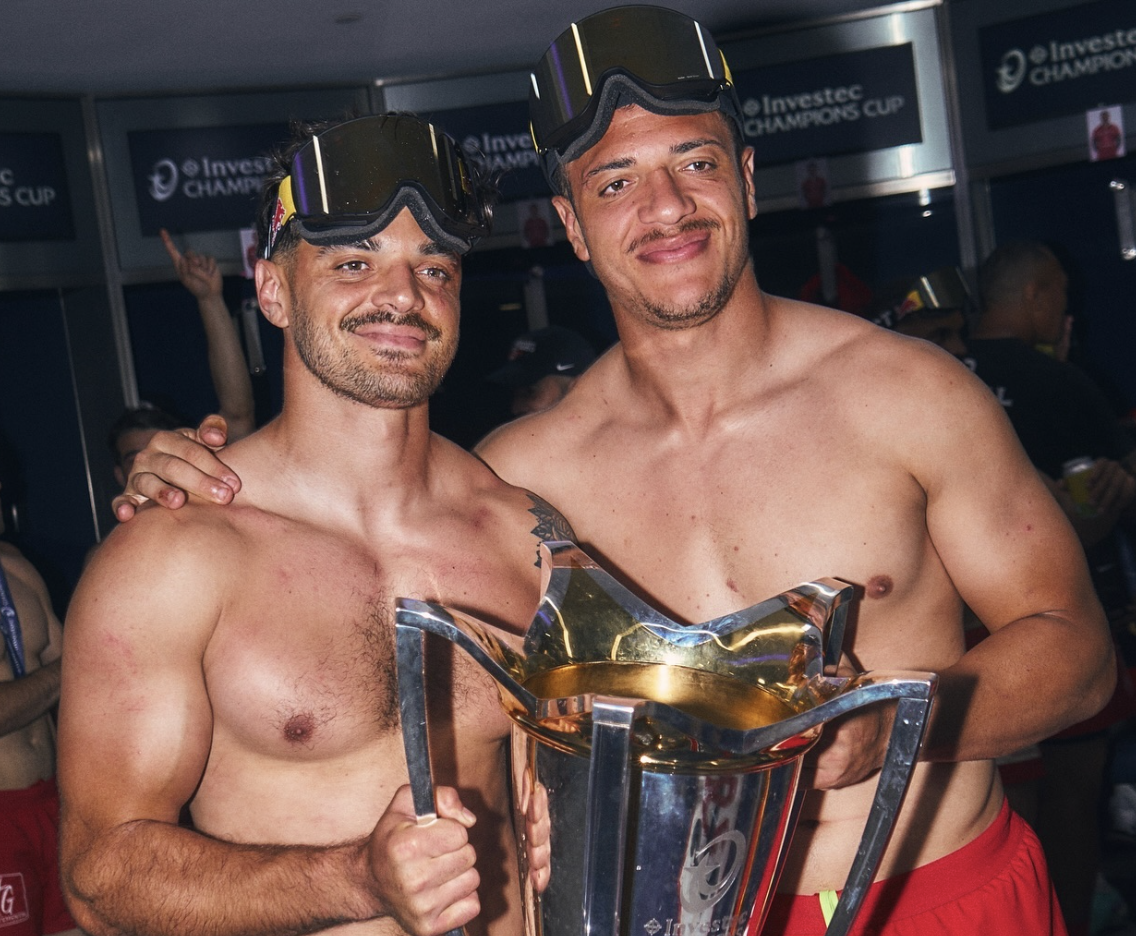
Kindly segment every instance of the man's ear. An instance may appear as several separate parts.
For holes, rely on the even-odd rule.
[[[747,218],[752,221],[756,216],[757,212],[754,176],[754,148],[746,147],[742,152],[741,166],[746,202]]]
[[[568,238],[578,259],[585,262],[590,261],[590,255],[573,206],[570,200],[563,196],[558,195],[553,197],[552,202],[563,224]]]
[[[258,259],[254,271],[256,290],[259,306],[266,319],[279,328],[289,327],[290,292],[288,280],[284,268],[279,264],[268,260]]]

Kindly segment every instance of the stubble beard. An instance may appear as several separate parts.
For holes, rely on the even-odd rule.
[[[426,336],[427,346],[435,349],[420,364],[417,357],[397,349],[383,348],[371,350],[371,356],[381,366],[368,368],[347,346],[336,347],[328,337],[318,331],[306,308],[297,302],[293,307],[292,334],[297,353],[305,367],[326,387],[340,397],[374,408],[409,408],[425,402],[436,391],[456,354],[456,336],[448,337],[416,313],[397,314],[383,311],[347,317],[340,324],[340,331],[351,332],[360,327],[373,324],[409,325],[421,329]],[[404,367],[405,363],[415,364],[412,370]]]
[[[748,263],[748,255],[743,252],[740,257],[736,257],[723,271],[718,283],[695,301],[682,306],[653,300],[642,294],[638,295],[636,303],[641,317],[649,324],[662,330],[681,330],[696,327],[714,318],[725,307]],[[679,225],[677,231],[656,230],[636,240],[628,250],[629,254],[642,245],[671,236],[694,230],[720,231],[721,225],[713,219],[692,219]]]

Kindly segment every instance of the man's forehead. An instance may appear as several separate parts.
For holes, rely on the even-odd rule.
[[[678,152],[700,145],[716,144],[724,147],[729,146],[732,138],[727,116],[718,111],[689,114],[660,114],[648,111],[635,103],[617,109],[603,135],[597,142],[568,165],[577,165],[593,161],[602,154],[614,155],[625,146],[652,145],[657,141]]]

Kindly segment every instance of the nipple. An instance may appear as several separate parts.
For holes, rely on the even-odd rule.
[[[870,599],[877,599],[884,598],[894,590],[894,583],[890,576],[884,575],[872,576],[867,585],[865,591],[866,597]]]
[[[304,744],[310,741],[315,729],[315,720],[309,712],[294,715],[288,719],[283,728],[284,737],[290,744]]]

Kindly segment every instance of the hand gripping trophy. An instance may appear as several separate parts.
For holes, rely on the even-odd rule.
[[[434,813],[426,718],[423,640],[427,632],[446,638],[466,652],[496,680],[504,709],[512,721],[512,782],[527,936],[689,936],[712,934],[757,936],[761,928],[796,820],[801,763],[827,721],[867,705],[898,699],[892,737],[856,860],[827,934],[846,934],[876,870],[909,781],[933,696],[935,676],[924,673],[868,673],[846,678],[825,675],[825,667],[838,661],[851,587],[832,578],[806,583],[750,608],[700,624],[679,625],[635,597],[570,542],[542,545],[545,580],[541,604],[520,646],[511,646],[479,622],[434,604],[400,598],[395,616],[402,725],[416,812],[423,817]],[[536,828],[552,849],[548,878],[529,874],[529,838]]]

